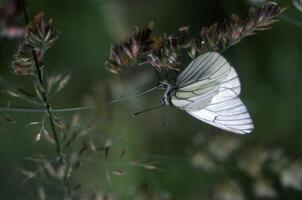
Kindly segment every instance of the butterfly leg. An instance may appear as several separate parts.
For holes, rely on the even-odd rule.
[[[165,117],[166,113],[166,105],[163,109],[162,114],[162,127],[165,127],[166,125],[166,115]]]

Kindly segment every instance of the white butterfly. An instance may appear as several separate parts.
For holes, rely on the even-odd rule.
[[[216,52],[210,52],[199,56],[193,60],[183,72],[178,76],[175,84],[165,83],[166,89],[161,102],[165,105],[171,105],[177,108],[184,110],[191,115],[200,120],[217,127],[235,133],[242,134],[251,133],[254,127],[252,120],[246,108],[239,97],[240,91],[240,83],[237,74],[234,69],[226,60],[226,59]]]
[[[293,4],[298,10],[302,12],[302,0],[292,0]]]

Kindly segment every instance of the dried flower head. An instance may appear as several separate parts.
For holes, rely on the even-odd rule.
[[[27,75],[33,75],[35,71],[35,63],[34,59],[32,55],[32,48],[28,45],[24,43],[22,43],[18,48],[18,50],[16,54],[14,55],[12,63],[12,69],[15,74],[20,75],[26,76]]]
[[[25,40],[20,45],[17,52],[14,56],[12,63],[12,68],[16,75],[29,75],[34,74],[35,70],[35,65],[41,66],[43,63],[44,56],[47,50],[52,47],[54,43],[58,37],[58,33],[53,27],[52,20],[47,20],[42,12],[35,17],[34,21],[27,26],[25,36]]]
[[[187,38],[189,28],[187,27],[182,27],[174,34],[168,36],[165,34],[156,38],[154,44],[152,53],[148,55],[148,60],[151,65],[157,70],[160,71],[164,68],[167,67],[173,70],[178,69],[176,68],[180,63],[178,60],[179,55],[179,51],[183,48],[189,47],[188,46],[189,42],[188,37]]]
[[[111,47],[111,50],[110,55],[106,62],[107,69],[112,72],[116,73],[120,72],[123,68],[125,66],[131,66],[136,64],[140,65],[146,62],[146,55],[151,51],[153,43],[151,36],[153,28],[153,23],[150,23],[147,28],[141,30],[137,27],[136,29],[130,38],[119,44],[115,46]]]
[[[41,14],[36,15],[33,22],[29,23],[29,24],[26,31],[25,40],[26,44],[30,45],[33,49],[39,52],[40,52],[43,56],[47,49],[48,49],[53,46],[58,37],[58,33],[54,28],[52,19],[47,20],[43,13],[39,13]]]
[[[236,15],[232,15],[230,22],[226,22],[222,24],[218,24],[216,23],[208,27],[203,27],[198,38],[195,40],[195,44],[192,49],[192,53],[195,54],[196,50],[200,54],[210,51],[221,51],[239,42],[243,38],[254,34],[258,31],[266,30],[270,28],[270,25],[276,21],[274,18],[279,15],[284,11],[277,3],[271,1],[267,1],[263,6],[258,9],[251,8],[249,13],[246,19],[242,19]]]
[[[140,65],[147,63],[151,64],[156,70],[160,71],[166,67],[173,69],[179,64],[178,59],[179,50],[188,46],[189,40],[187,39],[188,27],[183,27],[178,30],[175,34],[159,36],[155,38],[151,38],[153,24],[149,24],[147,28],[141,30],[137,28],[132,37],[120,44],[112,47],[110,55],[106,63],[107,69],[114,73],[118,73],[123,69],[129,66]]]
[[[188,27],[182,27],[174,34],[170,35],[164,34],[155,38],[151,38],[152,29],[150,27],[141,30],[137,29],[129,39],[118,45],[112,47],[110,55],[106,63],[107,69],[114,73],[118,73],[128,67],[148,63],[159,72],[163,71],[163,69],[178,70],[178,66],[181,64],[179,60],[180,54],[182,49],[188,49],[189,55],[193,58],[197,55],[212,51],[220,52],[237,43],[243,38],[254,34],[258,31],[269,29],[271,24],[276,21],[275,18],[284,11],[277,3],[268,0],[263,6],[257,9],[253,8],[250,11],[246,19],[241,19],[236,15],[232,15],[230,22],[225,22],[221,24],[216,23],[208,27],[204,27],[202,28],[198,37],[190,39],[188,37]]]

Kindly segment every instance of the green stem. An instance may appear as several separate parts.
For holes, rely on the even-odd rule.
[[[51,111],[51,106],[49,102],[47,91],[47,88],[43,78],[43,70],[42,72],[43,65],[40,64],[37,57],[36,51],[33,49],[32,48],[32,53],[35,63],[35,65],[38,77],[39,84],[41,85],[42,89],[41,93],[43,100],[45,104],[46,110],[49,117],[49,120],[52,132],[55,140],[57,153],[60,155],[61,154],[61,150],[60,141],[55,126],[54,118]],[[22,4],[24,15],[25,20],[26,22],[26,26],[29,22],[29,19],[26,7],[25,0],[22,0]]]
[[[10,107],[0,106],[0,112],[17,112],[34,113],[47,113],[47,109],[45,108],[33,108],[15,107]],[[77,107],[63,108],[53,109],[49,110],[53,113],[68,112],[70,112],[79,111],[90,110],[94,108],[90,106],[82,107]]]
[[[16,112],[35,113],[43,113],[48,112],[46,108],[35,108],[21,107],[1,106],[0,104],[0,112]],[[146,94],[159,88],[158,85],[147,90],[128,96],[115,99],[109,101],[104,103],[105,104],[111,104],[116,103],[133,98]],[[82,111],[88,110],[92,110],[95,108],[92,106],[77,106],[79,107],[61,108],[56,109],[50,108],[50,111],[53,113],[67,112]]]

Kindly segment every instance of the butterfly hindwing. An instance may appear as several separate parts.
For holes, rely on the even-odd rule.
[[[197,58],[181,73],[177,79],[176,87],[175,91],[171,94],[171,101],[174,106],[184,110],[194,117],[207,123],[222,129],[236,133],[244,134],[245,133],[250,133],[253,129],[253,123],[248,113],[246,108],[239,98],[240,90],[240,82],[237,74],[233,67],[219,54],[214,52],[202,55]]]

